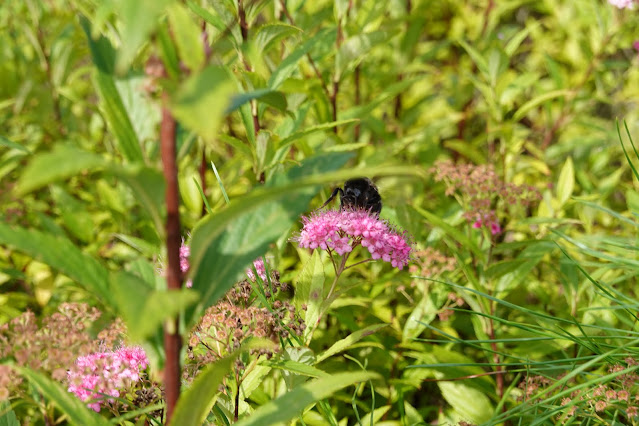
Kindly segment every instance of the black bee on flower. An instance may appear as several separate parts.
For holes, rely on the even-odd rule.
[[[320,208],[324,207],[334,199],[339,192],[340,198],[340,209],[362,209],[378,216],[380,214],[382,207],[381,197],[375,184],[369,178],[355,178],[345,181],[343,188],[339,187],[335,188],[331,195],[328,199]]]

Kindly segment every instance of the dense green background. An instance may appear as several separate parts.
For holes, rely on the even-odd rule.
[[[87,1],[34,0],[2,3],[0,14],[0,324],[28,310],[47,316],[65,301],[86,301],[113,317],[124,318],[133,341],[144,342],[157,372],[165,355],[157,337],[164,319],[184,311],[184,331],[227,291],[253,259],[266,253],[283,278],[299,290],[333,274],[330,262],[299,249],[288,240],[299,229],[300,215],[321,205],[333,186],[355,175],[375,178],[384,202],[383,217],[411,234],[417,250],[433,248],[455,261],[454,271],[439,272],[429,263],[411,273],[368,262],[341,277],[342,292],[308,345],[316,356],[347,336],[341,347],[305,364],[326,372],[316,382],[292,389],[281,402],[283,377],[275,368],[246,397],[245,419],[260,422],[251,412],[275,400],[282,418],[310,424],[410,424],[439,423],[562,422],[571,406],[578,406],[577,422],[630,424],[626,410],[634,405],[635,384],[629,402],[610,400],[603,412],[592,409],[595,385],[622,386],[607,368],[637,354],[636,236],[639,195],[631,166],[639,161],[628,140],[638,131],[639,72],[637,10],[618,10],[604,1],[344,1],[139,0]],[[157,270],[164,257],[164,184],[159,156],[160,108],[164,103],[178,120],[178,161],[183,236],[191,238],[193,290],[170,294]],[[431,167],[444,158],[460,164],[491,165],[502,182],[536,187],[542,199],[525,209],[512,209],[508,200],[490,198],[504,232],[494,236],[463,219],[471,194],[447,194],[445,185],[434,180]],[[11,399],[16,415],[37,419],[38,408],[55,406],[77,423],[87,421],[81,406],[35,370],[21,372],[41,391],[37,400]],[[536,374],[551,378],[531,398],[517,385]],[[452,315],[437,316],[451,305],[450,293],[461,299]],[[207,375],[228,371],[230,362],[214,365]],[[586,397],[561,404],[578,387]],[[185,400],[194,411],[208,401]],[[365,379],[358,387],[340,388]],[[630,150],[625,156],[620,137]],[[374,334],[360,332],[373,325]]]

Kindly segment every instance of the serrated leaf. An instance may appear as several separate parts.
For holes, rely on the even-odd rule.
[[[24,367],[17,367],[12,367],[30,382],[33,386],[37,388],[46,399],[52,402],[66,415],[72,424],[83,425],[110,426],[110,422],[89,408],[78,398],[74,394],[70,393],[60,384],[40,373]]]
[[[171,109],[177,119],[185,126],[194,131],[207,141],[211,141],[216,136],[221,119],[234,91],[234,84],[228,72],[225,68],[214,66],[209,66],[199,73],[189,78],[172,97]]]
[[[338,341],[323,353],[318,356],[316,363],[319,363],[328,358],[336,354],[349,349],[353,344],[366,337],[373,334],[380,329],[389,325],[387,324],[375,324],[361,329]]]
[[[236,425],[239,426],[262,425],[271,425],[280,422],[285,422],[300,415],[302,410],[309,405],[322,399],[326,398],[336,392],[346,387],[362,381],[371,380],[380,378],[379,374],[366,372],[358,372],[354,373],[339,373],[329,377],[320,378],[306,383],[298,387],[278,398],[257,408],[248,418],[239,421]]]
[[[192,72],[197,71],[203,66],[205,59],[200,29],[191,18],[187,12],[187,9],[179,3],[174,3],[168,9],[168,19],[171,26],[172,32],[179,54],[180,58]]]
[[[77,149],[68,145],[62,144],[56,144],[51,152],[40,153],[34,156],[26,167],[19,179],[17,184],[16,191],[19,195],[23,195],[48,184],[62,180],[76,175],[86,170],[100,170],[109,164],[102,156]]]
[[[557,197],[561,205],[565,204],[565,203],[571,196],[573,192],[575,183],[574,165],[571,157],[568,157],[563,166],[560,172],[558,180],[557,189]]]
[[[325,285],[326,277],[325,279],[324,269],[319,250],[314,250],[312,254],[309,258],[296,278],[295,293],[295,301],[299,310],[304,303],[307,307],[305,313],[305,322],[308,326],[304,332],[304,341],[309,341],[311,333],[321,314],[322,303],[329,289]]]

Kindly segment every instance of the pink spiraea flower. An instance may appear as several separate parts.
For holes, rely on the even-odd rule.
[[[608,3],[620,9],[633,9],[635,5],[633,0],[608,0]]]
[[[186,245],[183,241],[180,247],[179,253],[180,267],[182,273],[185,274],[187,273],[190,267],[189,259],[190,253],[190,246]],[[192,287],[192,280],[190,279],[185,282],[185,287],[190,288]]]
[[[312,249],[318,248],[333,251],[340,255],[348,254],[359,244],[366,248],[374,259],[380,259],[389,263],[400,270],[409,263],[412,248],[405,233],[400,233],[393,229],[384,221],[364,210],[328,210],[313,213],[310,217],[302,217],[303,227],[299,235],[293,238],[302,247]]]
[[[83,401],[91,401],[87,405],[96,412],[100,412],[100,408],[105,394],[115,398],[120,396],[120,392],[132,384],[140,380],[140,374],[148,365],[148,359],[143,349],[139,347],[123,347],[114,352],[98,352],[77,358],[75,365],[68,372],[68,391],[74,394]]]
[[[472,227],[478,229],[485,227],[490,230],[491,234],[494,235],[500,234],[502,230],[500,226],[495,212],[491,210],[486,214],[478,214],[477,219],[473,222]]]
[[[267,282],[266,268],[265,267],[264,262],[262,258],[258,258],[252,263],[258,275],[262,280],[263,282]],[[247,276],[251,281],[255,282],[256,278],[252,268],[247,268],[245,272]]]

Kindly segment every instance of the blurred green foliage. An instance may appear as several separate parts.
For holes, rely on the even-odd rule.
[[[351,177],[366,176],[376,179],[385,206],[381,216],[411,234],[417,252],[411,272],[393,270],[379,262],[359,265],[341,278],[339,293],[308,345],[313,355],[275,366],[264,364],[242,396],[240,417],[247,423],[268,419],[313,424],[386,424],[540,422],[634,423],[628,404],[607,401],[607,408],[593,412],[595,396],[563,403],[573,389],[617,384],[607,367],[637,356],[636,233],[639,192],[630,166],[639,159],[630,147],[627,158],[619,145],[637,136],[639,85],[637,10],[620,10],[601,0],[541,1],[316,0],[189,0],[33,1],[2,3],[0,16],[0,324],[29,309],[44,317],[66,301],[87,302],[126,321],[132,338],[154,352],[154,369],[159,371],[165,358],[159,341],[164,320],[184,311],[183,333],[239,279],[252,260],[266,253],[281,277],[309,295],[294,297],[298,306],[333,273],[326,256],[310,255],[289,242],[302,215],[322,204],[333,186]],[[163,106],[178,120],[177,147],[183,236],[191,243],[193,289],[168,294],[160,269],[164,262],[165,184],[160,170],[159,129]],[[465,194],[452,194],[433,177],[432,166],[446,158],[457,164],[490,165],[501,183],[535,187],[541,200],[523,209],[512,210],[513,200],[498,198],[492,205],[502,232],[493,234],[469,221]],[[35,411],[72,414],[69,421],[90,417],[56,383],[34,370],[23,374],[33,382],[32,400],[10,399],[18,418]],[[212,410],[208,421],[232,421],[224,399],[203,401],[191,392],[182,403]],[[531,394],[521,384],[536,374],[554,383]],[[298,386],[286,389],[286,373],[299,376]],[[229,358],[209,368],[209,372],[229,369]],[[615,119],[628,124],[617,134]]]

